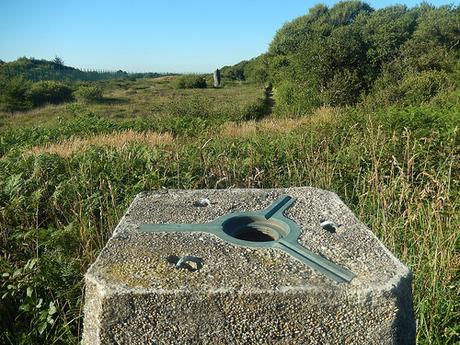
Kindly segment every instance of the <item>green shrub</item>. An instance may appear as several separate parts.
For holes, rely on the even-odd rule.
[[[174,81],[174,86],[179,89],[194,88],[206,88],[207,85],[204,77],[199,75],[193,74],[187,74],[177,77]]]
[[[443,71],[436,71],[426,71],[406,76],[402,81],[400,85],[401,92],[404,96],[404,104],[418,104],[426,102],[430,100],[439,93],[448,90],[451,86],[447,74]]]
[[[448,76],[445,72],[432,70],[433,71],[425,71],[417,73],[413,73],[406,75],[399,81],[388,74],[385,74],[375,82],[374,89],[365,99],[365,103],[369,105],[382,106],[388,106],[392,104],[407,105],[415,105],[428,102],[436,96],[440,94],[446,93],[453,88],[452,82],[450,81]]]
[[[280,116],[298,116],[306,114],[312,111],[312,110],[320,105],[320,101],[317,95],[316,89],[311,84],[309,85],[298,84],[290,81],[286,81],[277,86],[275,93],[275,105],[274,112]]]
[[[209,99],[203,95],[199,94],[195,94],[190,96],[173,99],[169,102],[167,106],[167,110],[170,114],[174,116],[189,117],[210,117],[211,115],[212,105]]]
[[[250,82],[263,83],[268,81],[268,59],[266,55],[261,55],[256,58],[251,60],[245,65],[244,72],[245,81],[246,80]]]
[[[85,86],[80,86],[74,93],[75,97],[80,101],[87,102],[95,102],[99,101],[103,99],[103,90],[99,86],[91,85],[83,85]]]
[[[38,106],[49,103],[53,104],[57,104],[72,100],[72,89],[68,86],[60,82],[52,81],[40,81],[33,84],[27,94],[28,97],[34,106]]]
[[[221,76],[224,81],[226,79],[231,80],[236,80],[241,81],[245,79],[244,73],[245,71],[245,66],[247,65],[248,61],[241,61],[241,62],[233,66],[225,66],[221,68]]]
[[[338,71],[330,81],[329,81],[325,90],[322,94],[323,103],[333,106],[341,106],[353,104],[358,100],[360,93],[360,82],[356,71],[343,70],[345,71]]]
[[[27,97],[27,93],[29,88],[30,83],[22,78],[17,77],[8,80],[4,79],[0,80],[0,108],[6,111],[17,111],[30,109],[32,107],[32,103],[30,101]]]

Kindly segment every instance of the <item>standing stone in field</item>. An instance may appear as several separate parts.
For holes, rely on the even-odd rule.
[[[214,82],[214,87],[220,87],[221,79],[220,70],[218,69],[216,69],[213,74]]]
[[[412,307],[411,272],[390,253],[365,225],[361,223],[334,193],[312,188],[287,188],[289,189],[164,190],[141,194],[136,197],[105,247],[86,275],[86,293],[83,344],[370,344],[415,344],[415,323]]]

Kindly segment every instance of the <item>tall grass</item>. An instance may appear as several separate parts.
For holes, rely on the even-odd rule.
[[[121,148],[132,143],[142,143],[151,146],[167,145],[173,143],[173,137],[168,133],[144,132],[139,132],[132,130],[126,130],[124,131],[105,134],[97,134],[89,136],[83,138],[79,137],[72,137],[57,143],[52,143],[41,146],[36,146],[25,153],[36,155],[43,153],[55,154],[63,157],[67,157],[78,151],[86,150],[91,146],[106,146],[110,147]]]
[[[4,140],[1,148],[5,154],[0,163],[0,272],[4,273],[0,287],[0,293],[3,297],[0,307],[0,341],[4,343],[78,344],[81,329],[82,313],[83,274],[106,242],[125,209],[138,192],[155,188],[207,188],[252,187],[266,188],[310,185],[335,191],[397,256],[414,271],[414,295],[418,324],[417,340],[421,344],[453,344],[458,341],[459,331],[458,269],[459,261],[459,156],[458,113],[456,106],[424,106],[380,111],[370,113],[360,109],[339,109],[323,108],[307,119],[269,119],[256,122],[227,123],[219,120],[197,128],[193,122],[185,122],[167,146],[149,144],[147,137],[133,135],[136,139],[117,146],[91,141],[91,145],[61,155],[38,151],[30,155],[30,147],[46,142],[34,136],[16,136],[16,145]],[[57,145],[66,145],[72,132],[64,122],[60,128],[47,129],[51,140]],[[101,133],[119,132],[118,122],[112,128],[103,123]],[[83,118],[80,128],[85,128],[85,120],[94,127],[94,117]],[[138,130],[144,128],[135,121],[123,125]],[[89,140],[85,129],[79,135],[82,141]]]

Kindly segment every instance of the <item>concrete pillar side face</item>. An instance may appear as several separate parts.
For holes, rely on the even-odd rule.
[[[204,190],[184,191],[174,190],[141,194],[136,198],[97,260],[88,271],[83,344],[143,344],[147,343],[202,344],[210,343],[225,344],[267,343],[286,344],[414,344],[415,326],[412,308],[411,277],[407,268],[399,262],[351,212],[335,194],[312,188],[293,188],[268,190]],[[207,223],[230,212],[256,211],[267,207],[283,193],[297,198],[296,203],[284,213],[302,229],[299,244],[354,272],[356,276],[350,284],[336,283],[280,250],[240,247],[207,233],[139,233],[138,226],[143,223]],[[189,255],[200,257],[205,264],[195,272],[175,268],[166,258],[173,255],[178,257]],[[332,220],[338,227],[333,234],[319,225],[325,220]],[[196,201],[204,198],[209,199],[210,205],[198,208]]]
[[[104,316],[108,321],[101,334],[102,343],[121,343],[151,344],[158,340],[161,334],[161,342],[173,344],[210,343],[215,341],[228,344],[267,343],[292,344],[316,343],[321,344],[394,344],[398,334],[393,323],[397,310],[393,300],[386,300],[381,297],[375,297],[372,302],[367,303],[338,299],[338,304],[312,299],[312,295],[306,292],[282,294],[252,294],[218,293],[213,295],[205,294],[173,294],[151,295],[146,294],[129,296],[131,300],[111,304]],[[121,308],[120,314],[124,313],[127,306],[132,309],[129,317],[120,319],[117,308]]]
[[[85,279],[85,294],[84,317],[83,335],[82,344],[89,344],[100,345],[100,330],[103,329],[103,324],[101,324],[101,317],[103,310],[102,305],[105,299],[104,295],[103,288],[91,279],[87,277]]]

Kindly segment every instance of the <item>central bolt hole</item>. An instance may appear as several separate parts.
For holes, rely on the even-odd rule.
[[[255,226],[250,225],[239,229],[237,233],[235,233],[233,237],[243,240],[247,241],[258,242],[263,242],[274,241],[275,239],[267,233]]]
[[[228,235],[237,239],[252,242],[263,242],[276,241],[280,238],[285,236],[289,231],[288,226],[282,222],[270,219],[270,220],[265,219],[265,217],[257,215],[252,216],[237,216],[229,219],[223,223],[223,231]]]

